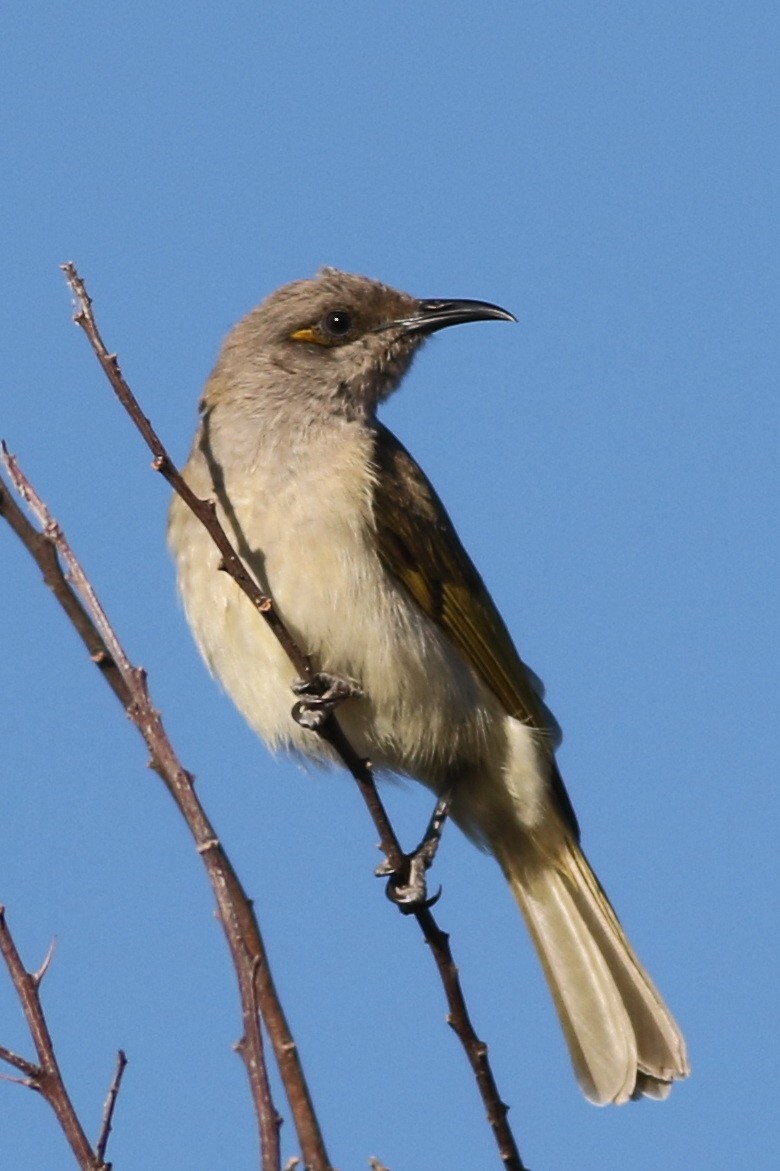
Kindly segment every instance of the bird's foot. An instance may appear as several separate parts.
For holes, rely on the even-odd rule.
[[[428,896],[426,873],[434,861],[452,802],[452,789],[448,789],[439,799],[427,827],[423,838],[415,850],[403,857],[402,865],[395,870],[387,860],[375,870],[376,876],[387,877],[386,895],[405,914],[412,914],[419,910],[432,907],[441,897],[441,886],[433,896]]]
[[[295,694],[303,697],[292,707],[292,716],[301,726],[309,730],[319,731],[339,705],[348,699],[361,697],[363,693],[359,685],[354,681],[325,672],[317,672],[310,680],[298,679],[293,682],[292,689]]]

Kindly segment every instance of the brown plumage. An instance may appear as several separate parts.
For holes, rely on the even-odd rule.
[[[495,306],[469,301],[421,301],[362,277],[325,269],[317,278],[284,287],[240,323],[227,340],[203,397],[203,421],[185,474],[198,494],[213,496],[241,554],[273,597],[285,622],[320,670],[358,680],[364,693],[341,706],[338,716],[355,747],[379,767],[414,777],[438,792],[455,783],[453,816],[466,832],[496,857],[520,906],[543,965],[581,1086],[591,1101],[620,1103],[636,1096],[665,1097],[673,1081],[689,1073],[683,1036],[628,942],[614,911],[579,846],[579,828],[554,758],[559,735],[536,676],[526,667],[437,495],[411,456],[376,418],[377,406],[397,387],[425,336],[447,324],[512,316]],[[293,668],[232,581],[217,571],[218,555],[198,523],[176,498],[171,511],[170,538],[187,613],[204,656],[253,727],[269,742],[321,760],[327,753],[318,737],[290,718]]]

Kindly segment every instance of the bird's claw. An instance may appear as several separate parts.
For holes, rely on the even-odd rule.
[[[416,853],[404,856],[404,864],[400,870],[390,873],[385,890],[386,897],[398,907],[405,914],[412,914],[420,910],[432,907],[441,897],[442,890],[441,885],[433,896],[428,896],[426,873],[428,867],[422,854]],[[379,867],[377,873],[381,872]]]
[[[376,868],[375,874],[380,877],[387,877],[386,895],[404,914],[412,914],[420,910],[432,907],[440,898],[442,891],[441,886],[433,896],[428,897],[426,873],[433,863],[452,801],[452,790],[448,790],[438,801],[421,842],[413,852],[404,856],[400,867],[394,868],[387,859]]]
[[[359,685],[354,681],[325,672],[318,672],[309,679],[296,679],[291,686],[295,694],[303,697],[292,707],[292,716],[299,725],[309,730],[319,731],[339,705],[347,699],[361,697],[363,693]]]

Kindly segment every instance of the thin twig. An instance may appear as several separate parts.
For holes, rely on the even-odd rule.
[[[113,1078],[105,1101],[101,1124],[101,1128],[96,1146],[96,1153],[102,1161],[105,1157],[105,1153],[112,1126],[114,1113],[125,1070],[128,1064],[126,1054],[120,1049],[117,1055],[117,1061]]]
[[[415,913],[418,921],[433,955],[444,987],[449,1009],[447,1020],[463,1046],[479,1089],[504,1167],[509,1171],[525,1171],[510,1128],[507,1116],[509,1107],[501,1099],[489,1061],[487,1045],[479,1039],[472,1024],[449,942],[449,935],[439,927],[429,908],[423,908]]]
[[[264,594],[236,552],[218,519],[214,502],[197,497],[178,471],[124,378],[116,355],[108,350],[98,329],[85,283],[71,262],[61,266],[78,305],[74,320],[84,331],[115,393],[143,437],[153,455],[153,465],[201,521],[217,545],[222,558],[221,568],[229,573],[273,631],[301,678],[311,680],[312,669],[308,658],[289,633],[268,596]],[[508,1108],[499,1095],[489,1062],[487,1046],[477,1037],[470,1020],[446,933],[440,929],[428,906],[413,912],[435,959],[449,1008],[448,1019],[461,1042],[473,1070],[505,1171],[526,1171],[507,1117]],[[392,870],[399,874],[405,862],[405,855],[377,790],[371,765],[357,754],[345,735],[336,717],[332,714],[318,731],[341,759],[355,780],[380,838],[380,846]]]
[[[96,631],[83,606],[63,575],[54,546],[46,536],[34,528],[0,479],[0,514],[6,521],[41,569],[44,581],[69,619],[84,643],[91,658],[124,706],[130,702],[130,696],[120,674],[103,641]]]
[[[264,947],[253,908],[196,795],[193,776],[181,765],[150,697],[145,671],[132,665],[62,531],[4,443],[1,457],[16,487],[42,526],[47,541],[52,543],[67,569],[67,580],[59,566],[60,582],[57,589],[77,590],[87,629],[78,628],[87,646],[100,646],[100,658],[110,659],[116,666],[120,682],[114,688],[150,749],[150,766],[160,775],[186,821],[208,873],[239,981],[245,1035],[240,1047],[249,1078],[258,1119],[264,1171],[278,1171],[280,1163],[279,1138],[279,1116],[273,1106],[257,1016],[259,1002],[285,1082],[304,1157],[312,1171],[330,1171],[331,1167],[294,1043],[271,976]],[[22,516],[29,532],[17,521],[15,528],[28,548],[36,557],[35,531]]]
[[[29,1085],[30,1083],[29,1079],[33,1079],[38,1075],[40,1071],[38,1066],[3,1046],[0,1046],[0,1059],[11,1065],[25,1074],[28,1080],[24,1082],[20,1079],[16,1079],[1,1075],[7,1080]]]
[[[99,1151],[92,1148],[68,1094],[56,1057],[51,1036],[41,1002],[39,989],[53,953],[51,948],[41,968],[35,974],[26,970],[7,924],[4,907],[0,906],[0,950],[23,1010],[38,1057],[37,1065],[4,1048],[0,1048],[0,1057],[26,1075],[25,1079],[6,1079],[16,1080],[40,1093],[52,1108],[79,1165],[85,1171],[110,1171],[110,1165],[104,1162],[105,1146]]]

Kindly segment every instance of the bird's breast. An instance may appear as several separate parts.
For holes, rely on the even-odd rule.
[[[270,447],[240,471],[232,469],[221,486],[197,447],[187,469],[188,480],[199,495],[217,496],[222,522],[263,588],[269,592],[292,635],[317,668],[356,680],[365,698],[346,702],[339,715],[357,750],[370,756],[376,765],[411,774],[434,785],[456,762],[481,758],[499,720],[496,704],[448,640],[381,563],[373,540],[373,435],[356,430],[308,443],[298,452]],[[207,533],[177,500],[171,514],[170,542],[177,560],[182,597],[204,658],[249,722],[272,747],[287,745],[318,757],[322,750],[318,738],[300,728],[291,718],[294,669],[269,630],[227,574],[218,572],[218,554]]]

